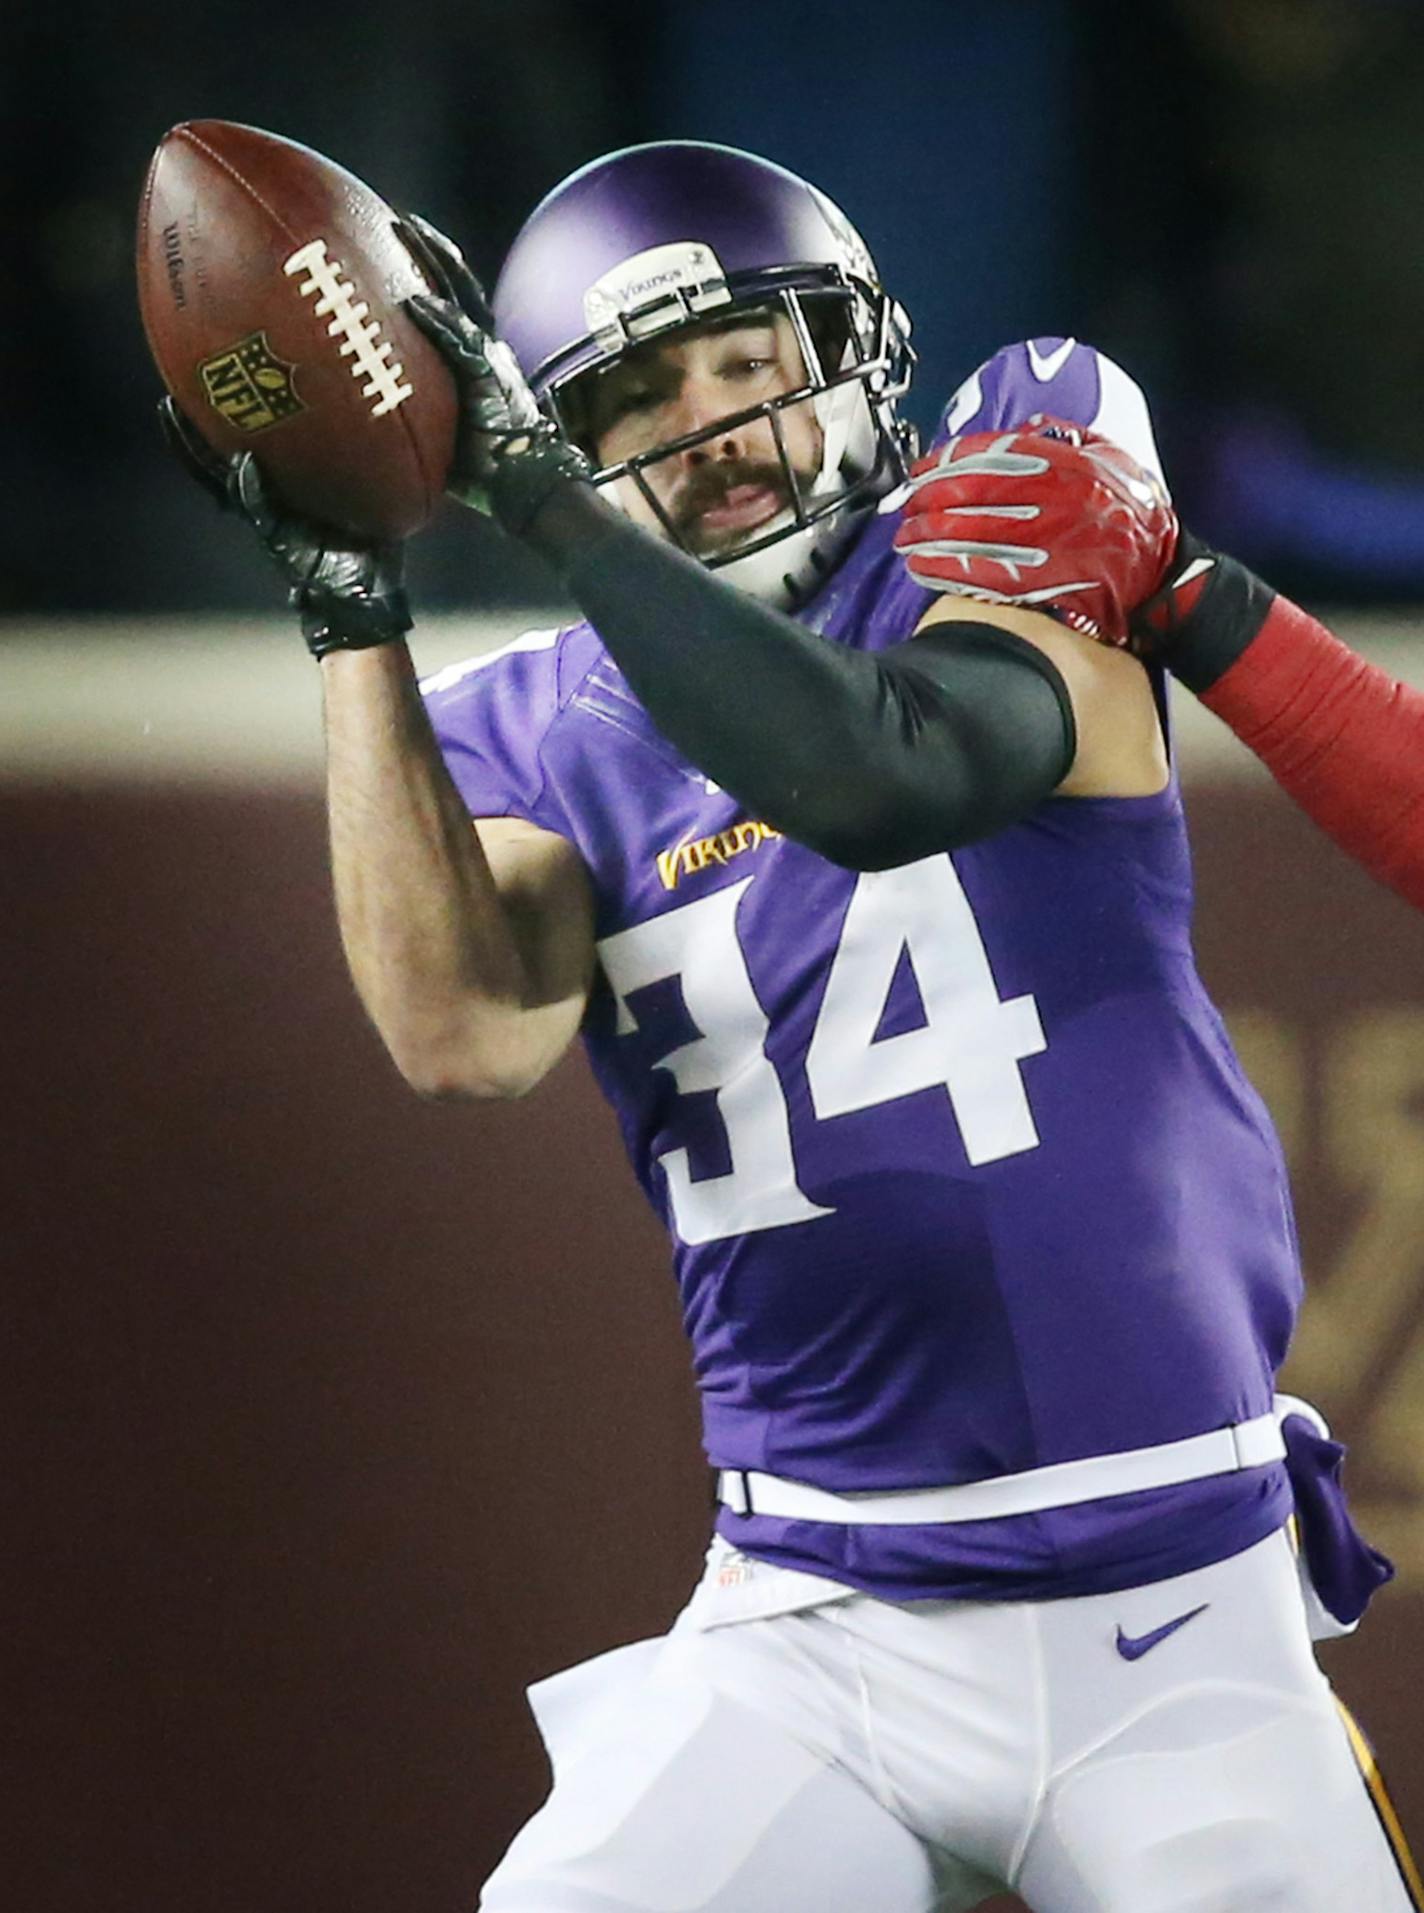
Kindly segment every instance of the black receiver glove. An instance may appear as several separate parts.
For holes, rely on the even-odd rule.
[[[398,640],[413,624],[402,584],[403,547],[399,544],[368,543],[279,509],[266,488],[252,453],[226,458],[211,448],[170,396],[159,402],[159,419],[167,442],[183,466],[222,508],[236,513],[250,524],[289,584],[289,602],[298,611],[304,637],[313,656],[320,658],[334,650],[367,648]]]
[[[403,241],[446,296],[415,295],[404,302],[409,315],[434,344],[455,378],[460,404],[454,460],[447,481],[447,492],[467,506],[493,518],[510,534],[520,536],[551,489],[566,479],[588,477],[591,468],[585,458],[540,411],[510,348],[494,336],[494,319],[483,289],[456,246],[425,221],[408,214],[398,224]]]

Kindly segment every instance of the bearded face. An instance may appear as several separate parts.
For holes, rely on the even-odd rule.
[[[591,377],[582,401],[587,410],[580,435],[591,447],[601,467],[620,463],[695,434],[695,442],[641,467],[656,508],[633,477],[618,478],[613,490],[633,520],[666,536],[661,510],[685,549],[702,558],[728,554],[748,542],[794,503],[771,421],[765,414],[718,431],[718,423],[801,387],[808,376],[796,335],[784,313],[742,311],[681,329],[666,339],[637,346]],[[809,488],[821,461],[822,435],[810,398],[780,410],[779,419],[786,455],[799,483]]]

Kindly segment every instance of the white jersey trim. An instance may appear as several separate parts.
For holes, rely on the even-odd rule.
[[[452,663],[417,682],[422,697],[450,689],[475,672],[504,658],[520,652],[536,652],[554,648],[569,627],[558,627],[529,630],[492,649]]]

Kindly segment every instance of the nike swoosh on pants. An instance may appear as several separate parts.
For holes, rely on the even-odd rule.
[[[1204,1611],[1209,1604],[1203,1604],[1142,1635],[1134,1637],[1126,1635],[1119,1624],[1116,1635],[1116,1648],[1122,1657],[1130,1661],[1140,1658]]]

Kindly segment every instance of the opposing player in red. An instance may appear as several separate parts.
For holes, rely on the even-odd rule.
[[[397,552],[343,539],[274,508],[251,457],[206,473],[256,527],[289,581],[326,693],[332,847],[341,928],[359,990],[401,1069],[424,1090],[494,1097],[530,1088],[580,1033],[642,1185],[668,1229],[720,1504],[707,1575],[670,1633],[553,1677],[531,1696],[554,1763],[554,1790],[485,1886],[487,1913],[963,1913],[1008,1883],[1039,1913],[1399,1913],[1417,1903],[1410,1861],[1384,1835],[1310,1639],[1353,1625],[1388,1570],[1351,1528],[1337,1484],[1339,1449],[1273,1386],[1299,1299],[1299,1269],[1280,1145],[1193,965],[1186,827],[1159,720],[1160,671],[1084,635],[1116,629],[1122,551],[1155,588],[1167,561],[1141,396],[1096,354],[1023,349],[1008,371],[1015,424],[1048,408],[1129,447],[1094,457],[1100,495],[1079,582],[1073,631],[1025,603],[978,603],[917,579],[897,545],[908,436],[895,410],[910,370],[905,321],[849,221],[806,182],[748,154],[680,141],[610,155],[560,185],[525,223],[489,305],[455,253],[427,232],[454,297],[413,302],[461,390],[453,494],[549,559],[585,617],[414,684]],[[1031,437],[1002,451],[1029,478],[1045,463]],[[1012,503],[982,549],[1034,522]]]
[[[1412,904],[1424,909],[1424,695],[1356,655],[1326,627],[1231,557],[1211,550],[1178,524],[1159,489],[1146,483],[1107,493],[1102,461],[1122,462],[1112,449],[1050,421],[1013,440],[981,435],[997,422],[980,408],[974,435],[952,443],[920,468],[897,541],[914,576],[932,589],[1052,609],[1082,629],[1085,562],[1095,575],[1104,639],[1161,662],[1254,751],[1285,790],[1343,850]],[[975,375],[983,395],[1000,373],[997,359]]]

